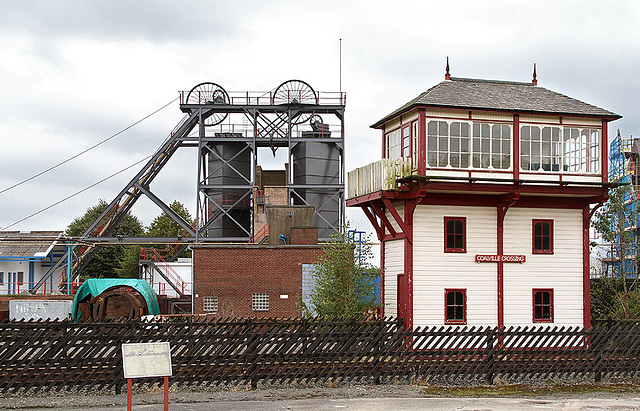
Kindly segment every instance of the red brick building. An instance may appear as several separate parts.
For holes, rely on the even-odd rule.
[[[314,264],[322,251],[322,246],[317,244],[317,228],[292,228],[289,236],[291,245],[265,245],[203,244],[192,246],[194,267],[193,314],[214,314],[221,317],[297,317],[301,315],[299,301],[301,296],[303,264]]]

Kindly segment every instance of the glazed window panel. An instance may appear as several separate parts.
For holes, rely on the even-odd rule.
[[[445,324],[466,324],[466,289],[445,289]]]
[[[533,242],[533,254],[553,254],[553,220],[532,220]]]
[[[445,239],[444,251],[450,253],[466,253],[466,217],[444,217],[444,241]]]
[[[409,126],[402,128],[402,155],[405,159],[411,156],[411,142],[410,135],[411,137],[410,131],[411,131]]]
[[[563,134],[563,142],[565,167],[564,171],[574,172],[595,173],[599,172],[599,143],[600,139],[599,130],[593,129],[565,128]]]
[[[533,289],[533,322],[553,322],[553,289]]]
[[[427,125],[427,163],[429,167],[450,168],[506,169],[510,168],[511,127],[507,125],[453,121],[430,120]]]
[[[554,126],[543,126],[523,125],[520,131],[520,166],[523,171],[588,173],[598,173],[600,169],[600,131],[597,129]]]
[[[397,158],[401,158],[402,154],[401,146],[402,142],[401,137],[401,130],[399,129],[385,135],[386,158],[394,159]]]

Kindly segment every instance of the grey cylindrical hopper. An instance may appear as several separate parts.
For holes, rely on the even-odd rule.
[[[247,237],[247,233],[242,228],[251,233],[251,200],[250,195],[244,196],[252,191],[251,182],[251,152],[245,143],[223,142],[221,143],[209,143],[208,147],[211,151],[207,157],[208,172],[207,185],[218,186],[207,190],[207,195],[214,199],[208,203],[208,220],[215,219],[207,232],[207,237]],[[226,188],[231,186],[246,186],[246,188]],[[223,215],[221,208],[226,210],[229,215]],[[244,198],[238,204],[234,205],[240,198]]]
[[[339,184],[340,180],[340,154],[338,149],[334,143],[312,142],[299,142],[292,150],[293,160],[293,178],[294,184],[320,185],[335,184]]]
[[[320,142],[307,141],[298,143],[292,150],[293,164],[293,185],[309,185],[318,186],[339,184],[341,170],[340,153],[336,144]],[[329,238],[333,227],[338,227],[340,220],[340,198],[337,194],[338,188],[297,188],[296,192],[310,205],[315,206],[316,212],[313,223],[318,229],[319,239],[324,240]],[[294,196],[294,204],[306,204],[301,200]]]

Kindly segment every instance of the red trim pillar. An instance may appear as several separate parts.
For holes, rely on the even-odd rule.
[[[601,153],[602,175],[602,182],[608,182],[608,151],[609,147],[608,136],[608,123],[605,119],[602,122],[602,144]]]
[[[591,325],[590,304],[590,269],[589,230],[591,213],[588,205],[585,205],[583,209],[583,221],[582,225],[583,235],[583,326],[588,329]]]
[[[513,154],[512,156],[513,160],[513,179],[519,179],[519,173],[520,157],[519,159],[520,151],[520,142],[519,137],[520,139],[519,133],[520,129],[519,122],[519,114],[514,114],[513,121],[513,142],[512,146]]]
[[[418,112],[418,175],[426,175],[426,110],[422,107]]]
[[[385,243],[383,239],[384,234],[379,238],[380,244],[380,291],[381,317],[385,317],[385,275],[386,277],[385,268]]]
[[[405,233],[404,244],[404,267],[406,290],[406,316],[405,327],[409,328],[413,326],[413,217],[415,209],[417,205],[417,200],[405,200],[404,205],[404,221],[405,225],[404,229]]]
[[[504,326],[504,302],[503,298],[504,288],[504,263],[500,261],[497,264],[497,324],[500,329]],[[503,236],[504,232],[503,228],[504,224],[504,219],[507,209],[507,208],[500,205],[497,208],[497,255],[503,255]]]

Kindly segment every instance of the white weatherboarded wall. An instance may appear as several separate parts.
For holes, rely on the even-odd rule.
[[[400,240],[387,241],[384,243],[385,251],[384,276],[384,312],[385,316],[397,316],[397,275],[404,273],[404,239]]]
[[[402,230],[396,220],[388,209],[384,211],[387,218],[396,232],[401,234]],[[404,202],[396,201],[392,203],[400,218],[404,220]],[[385,227],[385,233],[388,234],[391,232]]]
[[[467,290],[467,325],[497,325],[497,269],[494,263],[475,263],[475,254],[496,254],[496,207],[439,206],[419,205],[414,214],[414,264],[413,268],[414,292],[413,304],[414,326],[444,325],[444,289],[462,288]],[[444,253],[444,216],[451,217],[466,217],[467,253]]]
[[[515,207],[510,209],[507,213],[504,225],[504,254],[526,254],[526,262],[521,264],[504,264],[504,314],[505,326],[516,325],[533,325],[533,312],[532,289],[537,288],[552,288],[554,292],[554,325],[583,325],[583,276],[582,235],[582,209],[547,209],[519,208]],[[553,254],[532,254],[532,219],[554,219],[553,238]]]

